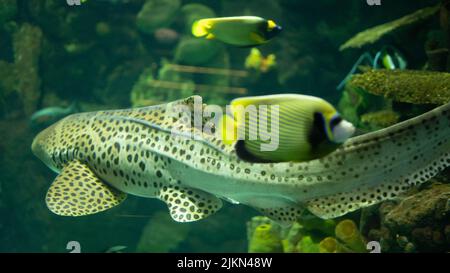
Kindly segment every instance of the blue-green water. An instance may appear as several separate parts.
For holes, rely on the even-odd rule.
[[[259,213],[247,206],[226,204],[218,213],[202,221],[180,224],[171,220],[164,202],[131,196],[121,205],[111,210],[94,215],[74,218],[58,216],[47,210],[44,195],[56,175],[33,155],[30,148],[34,136],[42,129],[67,114],[63,110],[76,103],[73,112],[136,107],[171,101],[196,94],[201,95],[206,103],[226,105],[233,98],[252,95],[295,93],[318,96],[338,107],[343,114],[359,120],[365,114],[385,109],[380,106],[381,97],[369,97],[357,111],[343,101],[343,91],[335,88],[343,80],[361,54],[367,52],[374,56],[386,46],[393,46],[407,60],[409,69],[449,72],[448,54],[430,58],[430,51],[449,48],[448,15],[443,10],[391,33],[372,44],[340,51],[339,47],[360,31],[394,20],[423,8],[440,4],[438,0],[415,0],[381,1],[381,6],[370,5],[364,0],[333,1],[329,0],[221,0],[201,1],[171,0],[87,1],[77,6],[61,0],[0,0],[0,252],[70,252],[65,247],[70,240],[80,242],[82,252],[104,252],[114,246],[126,246],[125,252],[248,252],[247,222]],[[267,66],[259,64],[254,68],[245,65],[251,49],[232,46],[216,40],[210,41],[193,37],[190,27],[194,20],[206,17],[254,15],[273,20],[284,29],[268,43],[258,47],[263,57],[273,54],[276,61]],[[426,219],[433,224],[413,227],[416,232],[406,231],[404,235],[415,247],[413,251],[449,251],[450,223],[444,219]],[[394,109],[400,117],[394,121],[405,120],[434,106],[411,106],[400,103]],[[376,232],[383,230],[379,223],[360,232],[368,239],[381,237]],[[363,132],[379,129],[389,124],[362,122],[356,127]],[[30,119],[38,110],[58,106],[61,111],[53,110],[36,119]],[[361,215],[360,210],[344,218],[352,219],[359,225]],[[404,246],[390,246],[385,250],[396,252],[406,251]],[[439,182],[448,182],[448,173],[439,177]]]

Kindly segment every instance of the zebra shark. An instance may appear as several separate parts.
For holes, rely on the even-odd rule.
[[[422,115],[382,130],[351,138],[333,152],[321,158],[305,162],[253,163],[240,159],[232,146],[225,145],[214,132],[196,132],[198,137],[188,137],[185,133],[196,129],[185,125],[193,122],[169,113],[177,107],[186,107],[194,113],[195,103],[202,97],[194,96],[182,100],[160,105],[134,109],[103,111],[74,114],[65,118],[39,133],[32,142],[32,152],[58,174],[48,190],[45,201],[48,207],[53,213],[64,216],[80,216],[104,211],[119,204],[130,194],[142,197],[159,199],[166,203],[173,220],[180,222],[189,222],[202,219],[218,211],[224,200],[251,206],[282,225],[288,225],[297,220],[306,209],[321,218],[328,219],[396,197],[415,185],[425,182],[450,165],[450,102]]]

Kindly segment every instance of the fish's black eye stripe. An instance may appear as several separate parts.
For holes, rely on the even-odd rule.
[[[330,129],[333,130],[335,126],[339,124],[343,119],[342,118],[340,115],[336,115],[331,119],[330,124]]]

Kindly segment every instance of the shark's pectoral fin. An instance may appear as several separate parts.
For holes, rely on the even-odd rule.
[[[167,204],[172,218],[178,222],[190,222],[200,220],[218,211],[222,206],[222,201],[215,196],[199,190],[178,186],[167,186],[160,190],[159,198]]]
[[[80,216],[92,214],[106,210],[120,204],[126,198],[126,194],[118,191],[112,188],[99,179],[88,166],[78,161],[72,161],[62,169],[61,173],[56,178],[48,190],[46,197],[46,203],[48,208],[55,214],[63,216]]]

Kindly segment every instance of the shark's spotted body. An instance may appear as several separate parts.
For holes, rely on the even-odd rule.
[[[184,222],[199,220],[217,211],[222,205],[222,199],[252,206],[281,223],[288,224],[296,220],[305,207],[322,218],[330,218],[395,197],[412,186],[427,181],[450,164],[450,103],[418,117],[383,130],[350,139],[334,152],[320,159],[299,163],[250,163],[239,159],[234,150],[220,141],[215,134],[200,133],[201,139],[189,138],[182,133],[196,131],[185,125],[190,122],[168,115],[168,107],[187,106],[193,111],[195,96],[169,104],[130,110],[105,111],[72,115],[41,132],[33,142],[32,149],[48,166],[60,173],[48,191],[46,201],[49,208],[57,214],[75,216],[89,214],[105,210],[118,204],[125,198],[125,193],[146,197],[154,197],[166,202],[174,220]],[[175,137],[171,132],[176,128],[179,134]]]

